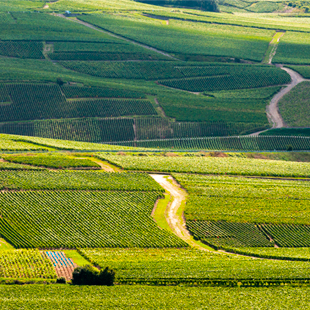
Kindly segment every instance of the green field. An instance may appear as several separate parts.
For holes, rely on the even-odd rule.
[[[310,0],[212,0],[208,1],[150,0],[0,0],[0,309],[288,309],[308,309],[310,245],[310,129],[309,100],[310,56]],[[89,265],[96,270],[110,268],[115,271],[115,286],[107,287],[74,285],[73,268]],[[102,283],[104,270],[95,280]]]

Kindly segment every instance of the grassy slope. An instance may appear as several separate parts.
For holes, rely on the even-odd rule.
[[[310,82],[304,82],[299,84],[295,87],[279,101],[279,110],[284,121],[288,126],[293,127],[310,127],[310,102],[309,98],[310,90]]]

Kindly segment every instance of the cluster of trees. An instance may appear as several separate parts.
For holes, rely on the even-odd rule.
[[[78,267],[74,269],[73,273],[72,284],[77,285],[102,285],[111,286],[114,284],[115,276],[115,271],[107,267],[104,269],[98,270],[92,266],[91,265],[87,265],[83,267]]]
[[[136,1],[150,4],[154,5],[165,6],[172,6],[177,7],[192,8],[199,9],[207,11],[215,12],[219,12],[218,1],[219,0],[136,0]]]
[[[293,8],[297,8],[302,10],[306,13],[308,13],[310,8],[310,1],[285,1],[284,4],[288,6]]]

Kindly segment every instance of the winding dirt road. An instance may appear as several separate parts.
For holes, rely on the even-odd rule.
[[[176,182],[170,175],[150,174],[151,177],[158,183],[168,192],[170,193],[173,198],[173,201],[168,208],[167,213],[166,219],[170,227],[175,234],[191,246],[204,251],[211,251],[201,245],[195,241],[186,228],[185,223],[183,216],[183,209],[185,205],[187,194]]]
[[[269,120],[272,124],[272,128],[280,128],[285,127],[285,125],[282,117],[279,112],[278,103],[279,101],[297,85],[302,82],[306,81],[310,81],[309,79],[305,79],[298,73],[288,68],[282,66],[284,65],[278,65],[281,69],[285,71],[289,74],[291,78],[291,82],[284,88],[273,97],[266,109],[267,116]],[[250,136],[257,136],[262,132],[269,130],[269,129],[261,131],[250,134]]]
[[[291,77],[291,83],[289,84],[273,97],[270,103],[267,107],[267,115],[269,119],[272,123],[273,124],[273,128],[279,128],[284,127],[284,122],[279,112],[278,107],[278,103],[282,97],[292,90],[295,86],[302,82],[307,80],[305,79],[300,75],[296,72],[288,68],[285,68],[281,66],[281,69],[287,72]]]

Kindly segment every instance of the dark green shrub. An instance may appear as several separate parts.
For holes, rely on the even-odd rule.
[[[109,286],[113,285],[115,277],[115,272],[107,267],[99,272],[98,270],[90,265],[87,265],[83,267],[78,267],[74,269],[73,274],[72,280],[72,284],[77,285],[105,285]]]
[[[292,145],[288,145],[287,147],[287,151],[292,151],[293,149]]]
[[[65,82],[61,79],[63,78],[57,78],[56,83],[60,86],[62,86],[64,83]]]
[[[61,277],[57,279],[56,282],[58,284],[66,284],[66,279],[63,277]]]
[[[101,270],[98,276],[98,285],[103,285],[112,286],[114,284],[115,276],[115,271],[113,270],[108,267],[105,267],[107,268]]]

